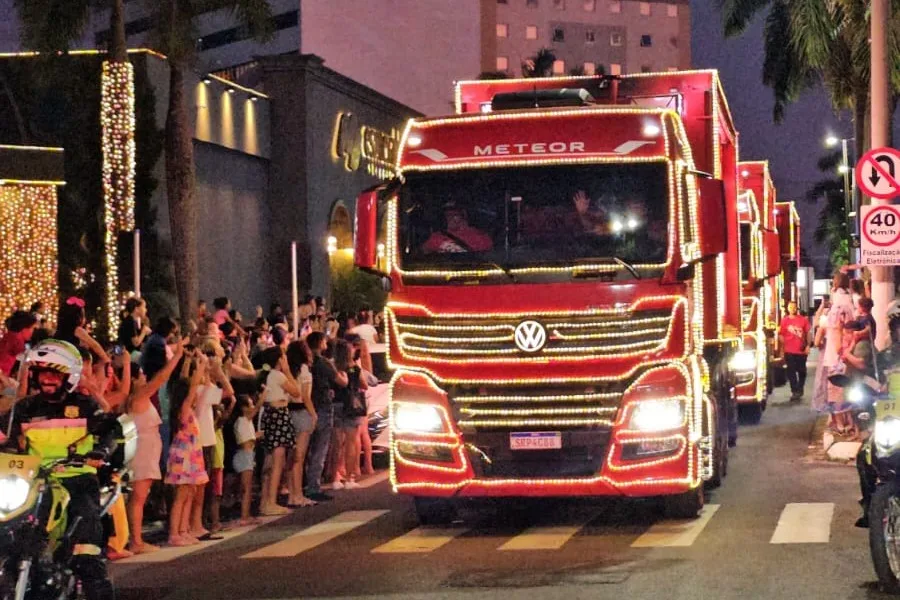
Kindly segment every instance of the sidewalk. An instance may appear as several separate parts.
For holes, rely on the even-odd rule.
[[[855,465],[855,459],[861,445],[860,441],[843,437],[828,430],[829,414],[819,414],[810,432],[809,449],[806,457],[809,461],[837,463],[842,464]],[[813,350],[810,354],[807,364],[808,375],[805,392],[805,397],[810,399],[815,381],[816,368],[818,364],[818,350]],[[810,406],[807,401],[805,406]]]

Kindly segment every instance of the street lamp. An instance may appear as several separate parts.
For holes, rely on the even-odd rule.
[[[830,148],[835,148],[840,142],[842,150],[842,161],[838,168],[839,173],[843,176],[843,186],[845,202],[845,211],[848,221],[848,230],[853,234],[857,233],[852,220],[856,213],[856,207],[858,203],[855,200],[856,193],[855,184],[851,176],[851,168],[848,147],[848,142],[853,141],[855,142],[855,138],[839,138],[833,134],[829,134],[825,139],[825,145]]]

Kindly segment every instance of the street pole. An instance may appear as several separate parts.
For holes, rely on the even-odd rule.
[[[841,139],[842,149],[842,160],[841,167],[843,178],[843,186],[845,205],[845,212],[848,236],[851,238],[848,242],[848,258],[852,261],[853,257],[852,236],[854,232],[852,215],[853,209],[851,192],[850,187],[850,169],[848,151],[848,141],[845,137]]]
[[[292,240],[291,247],[292,277],[292,302],[293,330],[295,339],[300,339],[299,324],[299,315],[298,311],[299,305],[298,289],[297,266],[297,242]]]
[[[140,243],[140,230],[135,228],[134,232],[133,245],[133,260],[134,282],[133,288],[135,296],[139,298],[141,297],[141,266]]]
[[[871,113],[871,149],[888,146],[890,121],[889,104],[889,71],[890,67],[887,49],[887,24],[890,19],[890,0],[871,0],[871,86],[870,91]],[[887,321],[887,308],[894,298],[893,267],[874,267],[872,271],[872,295],[874,303],[874,310],[878,333],[876,344],[878,348],[885,348],[890,342],[890,334]],[[891,202],[872,199],[874,204],[888,204]]]

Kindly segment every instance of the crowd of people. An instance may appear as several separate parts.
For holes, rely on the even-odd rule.
[[[137,296],[127,300],[114,342],[104,346],[91,334],[83,301],[75,296],[62,303],[54,324],[49,323],[40,304],[13,313],[6,321],[0,344],[0,415],[14,414],[16,404],[35,392],[35,379],[29,377],[26,350],[50,339],[72,345],[82,357],[76,391],[95,400],[104,411],[131,415],[137,430],[136,453],[131,464],[130,494],[112,512],[113,525],[107,555],[113,559],[159,550],[142,536],[146,516],[168,519],[168,545],[193,545],[218,537],[230,509],[238,527],[254,524],[257,516],[283,515],[333,498],[322,490],[327,482],[336,490],[357,488],[360,477],[373,471],[371,442],[367,427],[367,388],[378,385],[370,350],[379,340],[380,316],[367,309],[345,318],[328,313],[322,298],[307,297],[296,309],[298,326],[294,331],[292,314],[273,303],[267,315],[260,306],[249,322],[223,297],[214,299],[211,310],[203,300],[183,327],[171,317],[158,317],[151,326],[147,303]]]

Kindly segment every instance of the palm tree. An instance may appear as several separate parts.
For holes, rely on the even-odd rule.
[[[821,180],[814,184],[805,194],[806,200],[814,204],[824,200],[819,212],[819,222],[814,233],[814,238],[817,243],[823,245],[828,249],[829,257],[829,269],[836,265],[849,264],[849,244],[850,234],[846,212],[846,205],[842,178],[832,176]],[[824,173],[833,174],[842,160],[841,153],[836,151],[823,156],[818,162],[818,167]]]
[[[197,20],[202,14],[218,10],[230,10],[239,25],[258,41],[267,41],[272,35],[272,15],[269,0],[162,0],[147,7],[153,11],[151,22],[155,24],[150,35],[155,48],[167,55],[170,72],[170,85],[165,132],[165,148],[166,184],[172,242],[177,250],[174,254],[175,279],[180,313],[185,320],[191,314],[199,296],[199,277],[197,253],[197,224],[198,214],[194,192],[193,138],[184,86],[186,75],[196,56]],[[123,0],[14,0],[22,26],[22,44],[29,49],[48,52],[64,51],[81,38],[92,9],[109,7],[111,16],[109,60],[127,61],[124,29]]]
[[[765,26],[763,82],[773,90],[775,104],[773,112],[774,121],[780,122],[783,118],[786,105],[796,100],[802,92],[821,81],[827,87],[834,110],[852,110],[859,149],[868,148],[867,114],[869,99],[869,17],[865,2],[857,0],[719,0],[722,7],[726,37],[740,35],[759,12],[768,9]],[[893,89],[900,92],[900,0],[894,0],[893,24],[888,27],[893,65],[892,79]]]
[[[556,56],[552,49],[546,48],[542,48],[532,57],[525,60],[522,64],[522,73],[523,77],[548,77],[552,75],[553,65],[556,60]]]

